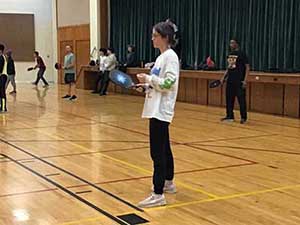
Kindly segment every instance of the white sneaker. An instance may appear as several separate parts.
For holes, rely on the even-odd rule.
[[[175,194],[177,192],[176,185],[172,182],[174,181],[167,181],[166,179],[165,184],[163,189],[164,193]],[[152,191],[153,193],[154,191],[154,187],[153,185],[151,189]]]
[[[160,206],[162,206],[166,205],[166,200],[164,195],[163,194],[161,195],[153,193],[149,196],[149,197],[142,201],[138,203],[138,207],[145,208]]]

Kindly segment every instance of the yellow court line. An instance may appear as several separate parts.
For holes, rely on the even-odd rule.
[[[98,154],[102,155],[104,157],[116,162],[120,163],[137,170],[138,171],[144,174],[148,175],[152,175],[152,172],[148,170],[143,168],[127,162],[107,155],[100,152],[96,154]],[[176,181],[176,184],[190,190],[201,193],[212,198],[218,198],[219,196],[212,194],[201,189],[195,188],[189,185],[183,183],[179,181]],[[71,142],[68,142],[72,145],[85,150],[89,150],[89,149],[85,147],[75,143]]]
[[[152,171],[148,170],[143,168],[127,162],[107,155],[100,152],[96,154],[99,154],[111,160],[125,165],[134,169],[135,169],[143,174],[148,175],[152,175]],[[205,195],[211,198],[216,198],[220,197],[216,195],[208,192],[204,190],[197,188],[195,188],[187,184],[183,183],[179,181],[176,181],[176,184],[192,191],[194,191]],[[52,135],[47,132],[39,130],[36,131],[38,132],[48,136],[52,138],[62,138],[56,135]],[[84,150],[90,150],[90,149],[78,144],[74,143],[70,141],[65,141],[67,142],[74,146],[75,146]],[[29,126],[27,125],[23,123],[25,126]]]
[[[135,165],[127,162],[107,155],[100,152],[96,154],[99,154],[111,160],[125,165],[134,169],[135,169],[143,174],[150,175],[152,175],[152,171],[150,171],[141,167]],[[176,181],[176,184],[185,188],[196,192],[201,193],[212,198],[216,198],[220,196],[218,196],[201,189],[192,187],[192,186],[186,184],[179,181]],[[74,146],[80,148],[84,150],[90,150],[88,148],[78,144],[74,143],[70,141],[65,141],[68,143],[69,143]],[[50,137],[54,138],[58,138],[58,136],[52,135],[47,132],[39,130],[36,131],[39,132]]]
[[[231,195],[223,196],[211,199],[207,199],[194,201],[169,205],[161,207],[145,209],[143,210],[147,212],[151,211],[164,209],[168,209],[180,207],[193,205],[201,203],[218,201],[222,200],[226,200],[231,199],[242,197],[253,196],[261,194],[273,192],[300,188],[300,184],[296,184],[298,185],[293,185],[275,188],[262,190],[250,192],[242,193]]]
[[[169,205],[163,207],[149,208],[144,209],[145,212],[149,212],[159,210],[169,209],[176,208],[193,205],[202,203],[218,201],[225,200],[234,199],[240,197],[254,196],[256,195],[273,192],[300,188],[300,184],[296,184],[298,185],[293,185],[263,190],[250,192],[242,193],[232,195],[224,196],[213,199],[206,199],[193,201],[175,204]],[[66,223],[60,224],[58,225],[71,225],[80,223],[85,222],[95,221],[99,219],[101,219],[104,217],[96,217],[92,218],[89,218],[81,220],[74,221]],[[133,213],[136,211],[130,211],[132,212],[122,213],[125,214]]]

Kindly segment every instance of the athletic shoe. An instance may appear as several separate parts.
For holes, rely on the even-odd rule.
[[[73,101],[77,100],[77,96],[75,95],[74,95],[68,99],[71,101]]]
[[[173,194],[175,194],[177,192],[176,185],[172,182],[174,181],[167,181],[166,179],[165,184],[163,189],[164,193]],[[152,186],[151,190],[154,192],[154,186]]]
[[[241,119],[240,122],[240,124],[245,124],[247,120],[248,119]]]
[[[234,122],[234,119],[233,118],[225,117],[226,118],[222,118],[221,121],[222,122]]]
[[[31,83],[36,86],[37,86],[37,83],[33,82]]]
[[[49,84],[45,85],[44,84],[43,88],[48,88],[49,86]]]
[[[65,99],[68,99],[72,96],[68,95],[66,95],[61,98]]]
[[[166,205],[166,200],[164,195],[162,194],[163,195],[152,193],[151,194],[148,198],[147,198],[144,200],[140,202],[139,201],[138,207],[145,208],[153,207],[162,206]]]

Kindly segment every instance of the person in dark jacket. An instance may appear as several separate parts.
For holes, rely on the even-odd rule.
[[[126,57],[126,61],[120,66],[120,70],[124,72],[126,72],[127,67],[139,67],[138,62],[136,54],[135,47],[134,45],[128,45],[128,52]]]
[[[4,113],[7,111],[6,98],[6,92],[7,74],[7,58],[4,53],[5,47],[3,44],[0,44],[0,113]]]
[[[128,45],[128,51],[125,64],[123,65],[126,67],[134,67],[138,66],[137,58],[136,54],[135,47],[134,45]]]
[[[36,61],[36,67],[35,65],[34,69],[39,69],[37,74],[37,78],[35,82],[33,82],[34,85],[38,85],[38,84],[41,78],[42,82],[43,80],[44,86],[44,87],[48,87],[49,85],[45,78],[44,79],[44,74],[46,70],[46,66],[42,58],[39,54],[39,52],[35,51],[34,53],[34,57]]]
[[[14,61],[12,57],[12,50],[9,49],[6,53],[7,59],[7,71],[8,77],[6,85],[6,90],[8,86],[11,81],[12,88],[13,86],[13,91],[10,92],[10,94],[16,94],[16,86],[15,77],[16,73],[15,69],[15,65]]]

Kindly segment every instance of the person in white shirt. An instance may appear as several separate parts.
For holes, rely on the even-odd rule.
[[[153,161],[154,172],[153,173],[153,193],[147,198],[138,204],[139,207],[148,207],[161,206],[166,204],[166,200],[163,193],[176,193],[176,187],[173,182],[174,176],[174,162],[169,139],[169,125],[173,120],[175,104],[177,96],[179,80],[179,60],[177,54],[170,48],[174,41],[174,28],[170,22],[160,22],[154,26],[153,30],[152,39],[154,47],[160,50],[160,54],[156,60],[155,64],[151,71],[150,75],[144,74],[138,74],[137,77],[141,85],[149,86],[150,88],[146,91],[146,95],[142,117],[150,119],[150,145],[151,157]]]
[[[107,94],[107,90],[109,83],[109,74],[112,70],[116,69],[117,65],[117,59],[113,48],[108,48],[107,51],[107,57],[105,61],[105,71],[102,80],[101,78],[100,96],[106,95]]]
[[[100,48],[99,53],[99,57],[98,61],[99,67],[98,79],[97,79],[95,88],[93,92],[91,93],[96,94],[100,93],[100,88],[99,88],[101,81],[103,78],[106,68],[105,63],[106,65],[107,54],[107,50],[104,48]]]

